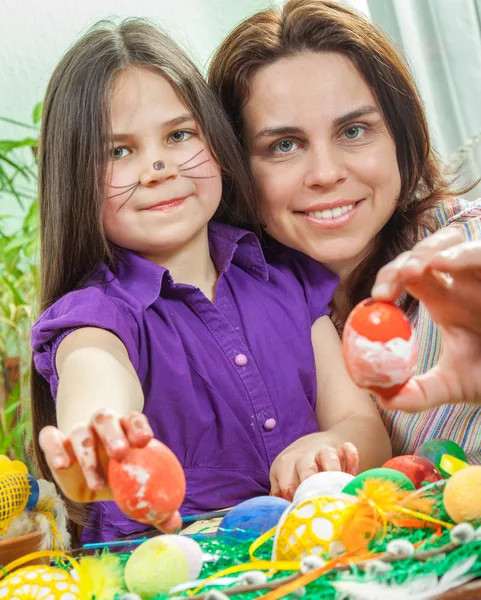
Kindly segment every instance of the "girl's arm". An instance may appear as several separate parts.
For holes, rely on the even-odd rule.
[[[106,330],[85,327],[68,334],[59,346],[56,356],[56,366],[59,376],[59,383],[56,403],[58,427],[45,427],[40,434],[40,444],[57,483],[66,495],[75,501],[86,502],[113,499],[106,479],[106,468],[109,457],[121,459],[130,447],[144,447],[154,435],[146,418],[141,412],[144,402],[142,389],[125,347],[118,337]],[[176,514],[160,527],[165,530],[174,531],[180,526],[180,517]]]
[[[391,457],[391,446],[388,434],[384,426],[374,403],[369,394],[357,388],[348,375],[344,362],[341,342],[334,326],[328,316],[323,316],[315,322],[312,329],[312,340],[315,356],[318,388],[316,410],[316,416],[320,432],[302,437],[287,448],[277,457],[271,468],[271,493],[281,495],[290,500],[297,486],[309,476],[320,471],[329,470],[343,470],[355,474],[359,471],[379,466]],[[358,450],[360,462],[356,459]]]

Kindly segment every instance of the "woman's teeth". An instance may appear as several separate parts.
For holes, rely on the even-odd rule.
[[[344,214],[351,211],[354,208],[355,204],[354,202],[353,204],[337,207],[333,209],[326,209],[321,211],[307,212],[308,216],[318,219],[330,219],[342,216]]]

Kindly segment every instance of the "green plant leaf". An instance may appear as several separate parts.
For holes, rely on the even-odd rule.
[[[34,124],[38,124],[40,122],[42,114],[43,106],[43,102],[41,101],[36,104],[33,110],[32,117],[33,122]]]
[[[23,147],[35,147],[38,145],[38,141],[33,138],[25,138],[22,140],[0,140],[0,151],[5,152],[10,152],[15,149]]]

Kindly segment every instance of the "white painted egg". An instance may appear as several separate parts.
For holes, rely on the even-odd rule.
[[[314,474],[303,481],[297,489],[293,499],[293,503],[297,503],[305,499],[321,496],[335,496],[341,493],[343,489],[354,477],[353,475],[339,471],[325,471]]]

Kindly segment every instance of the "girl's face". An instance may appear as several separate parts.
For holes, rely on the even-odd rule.
[[[268,233],[279,241],[317,259],[342,276],[349,273],[363,259],[376,235],[393,214],[401,186],[395,144],[388,130],[373,93],[351,62],[340,54],[308,52],[280,60],[259,70],[253,77],[248,101],[243,112],[245,136],[252,171],[259,196],[261,215]]]
[[[215,212],[220,202],[222,187],[220,171],[206,144],[199,126],[170,83],[158,73],[141,68],[134,68],[121,73],[115,81],[111,103],[112,134],[110,162],[108,166],[103,215],[103,222],[107,238],[119,246],[133,250],[158,263],[178,252],[196,246],[196,241],[205,235],[208,222]]]

